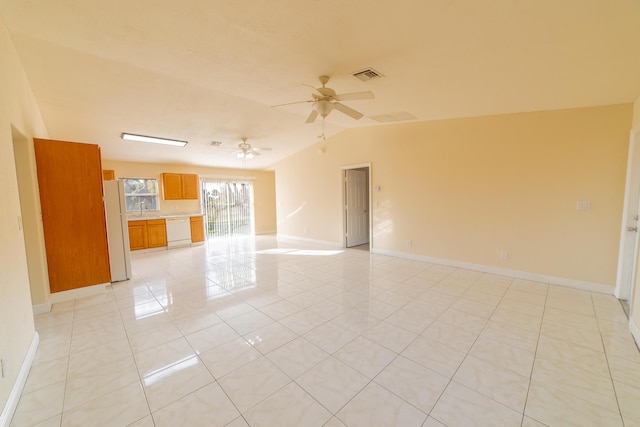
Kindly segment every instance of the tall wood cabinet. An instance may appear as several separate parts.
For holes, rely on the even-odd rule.
[[[45,245],[50,287],[52,293],[94,285],[111,282],[105,213],[103,201],[102,172],[100,150],[98,145],[39,139],[34,139],[34,145],[43,224]]]

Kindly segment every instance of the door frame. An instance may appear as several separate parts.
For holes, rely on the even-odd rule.
[[[255,217],[255,177],[251,176],[236,176],[206,175],[200,175],[199,180],[200,204],[203,214],[205,242],[210,238],[208,231],[208,227],[206,205],[204,194],[205,184],[213,181],[217,182],[236,183],[248,183],[251,185],[249,213],[250,215],[250,225],[249,236],[256,236]]]
[[[635,222],[634,218],[638,213],[640,198],[640,127],[636,127],[630,131],[630,137],[627,166],[623,212],[621,226],[620,242],[616,283],[614,294],[616,298],[630,301],[633,295],[633,289],[635,285],[638,253],[636,233],[628,231],[626,227],[635,226]]]
[[[372,168],[371,162],[366,163],[356,164],[341,167],[340,172],[341,196],[341,202],[342,228],[341,232],[342,238],[342,247],[347,248],[347,238],[346,234],[347,228],[346,201],[346,193],[345,178],[347,170],[367,168],[368,170],[367,182],[368,204],[368,208],[369,222],[368,226],[369,242],[369,250],[373,249],[373,225],[371,184]]]

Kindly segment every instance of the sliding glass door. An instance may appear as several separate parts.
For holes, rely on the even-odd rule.
[[[217,237],[254,235],[253,204],[253,189],[251,181],[241,181],[207,178],[202,178],[202,196],[205,219],[205,231],[208,238]]]

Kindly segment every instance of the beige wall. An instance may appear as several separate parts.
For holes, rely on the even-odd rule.
[[[635,128],[639,126],[640,126],[640,97],[638,97],[635,102],[634,104],[633,111],[633,127]]]
[[[13,147],[15,138],[16,144],[31,143],[33,136],[47,137],[46,130],[18,57],[4,24],[0,20],[0,102],[0,206],[0,305],[0,357],[5,359],[5,378],[0,378],[0,409],[5,407],[8,399],[35,333],[29,282],[29,272],[23,230],[18,226],[21,215],[20,201]]]
[[[50,308],[48,302],[50,295],[50,291],[44,234],[37,177],[33,139],[27,138],[14,129],[13,136],[13,145],[22,216],[24,234],[32,302],[34,306],[42,305],[40,312],[46,311]]]
[[[373,249],[438,258],[613,286],[615,281],[620,224],[623,201],[627,150],[632,117],[632,104],[579,109],[527,113],[369,127],[346,131],[280,162],[275,166],[279,234],[342,243],[341,167],[368,162],[372,164],[372,186],[380,186],[380,191],[372,193]],[[591,208],[585,212],[575,210],[577,201],[589,201]],[[501,260],[501,251],[508,251],[508,259]]]
[[[271,171],[265,171],[200,167],[187,165],[178,165],[143,163],[126,162],[103,159],[103,169],[113,169],[117,178],[157,178],[161,185],[161,174],[165,172],[172,173],[194,173],[204,177],[249,177],[254,185],[255,233],[260,234],[276,233],[275,184],[275,174]],[[161,214],[201,212],[200,200],[171,200],[167,201],[160,199]]]

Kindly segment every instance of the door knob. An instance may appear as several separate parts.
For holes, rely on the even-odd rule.
[[[627,231],[633,232],[637,232],[638,231],[638,227],[637,226],[633,227],[634,226],[629,226],[628,228],[627,226]]]

